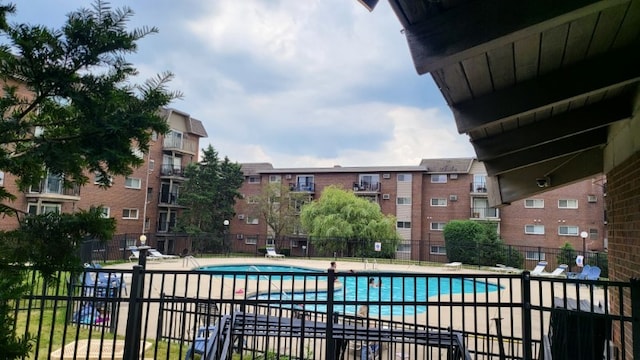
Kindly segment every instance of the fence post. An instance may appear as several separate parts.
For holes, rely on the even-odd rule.
[[[141,299],[143,295],[143,268],[140,264],[133,267],[133,273],[130,296],[127,322],[125,338],[124,359],[129,360],[138,360],[140,353],[141,330],[142,314],[142,303]]]
[[[336,279],[335,269],[328,269],[327,282],[327,311],[326,309],[327,319],[326,344],[325,353],[328,360],[335,360],[335,353],[336,349],[335,345],[335,341],[333,337],[333,326],[334,320],[332,315],[334,306],[333,307],[334,295],[334,283]]]
[[[632,324],[633,358],[636,359],[640,359],[640,279],[635,278],[630,280],[631,306]]]
[[[522,284],[522,325],[523,347],[523,360],[532,360],[532,331],[531,298],[531,290],[530,271],[524,271],[521,278]]]

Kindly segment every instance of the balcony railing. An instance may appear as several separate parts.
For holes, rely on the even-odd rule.
[[[295,192],[314,192],[315,190],[315,183],[306,183],[302,184],[290,183],[289,186],[289,190]]]
[[[470,192],[477,193],[487,193],[487,186],[486,182],[474,182],[470,184]]]
[[[164,139],[163,144],[163,150],[171,150],[189,153],[193,154],[197,153],[198,149],[198,143],[197,141],[186,138],[173,137],[169,137]]]
[[[184,168],[180,166],[168,164],[163,164],[161,167],[160,172],[161,176],[169,176],[184,177]]]
[[[471,211],[471,218],[479,219],[492,218],[497,218],[499,217],[499,213],[498,209],[487,207],[478,207],[476,208],[472,208]]]
[[[178,204],[178,192],[160,192],[159,197],[159,204],[179,205]]]
[[[80,187],[77,183],[70,186],[66,186],[64,180],[49,177],[41,182],[38,186],[32,186],[27,193],[27,196],[32,196],[53,198],[64,197],[80,197]]]
[[[361,183],[354,183],[353,186],[353,191],[356,192],[380,192],[381,188],[381,183],[371,183],[363,182]]]

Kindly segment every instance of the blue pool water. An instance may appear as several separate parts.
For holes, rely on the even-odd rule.
[[[342,302],[354,302],[354,304],[334,305],[334,311],[353,314],[357,311],[358,303],[363,301],[386,302],[391,304],[375,305],[369,305],[369,314],[373,316],[380,315],[412,315],[421,313],[426,311],[426,306],[419,304],[434,296],[467,293],[483,293],[497,291],[501,289],[496,285],[465,278],[442,278],[413,275],[384,276],[375,278],[380,281],[379,287],[369,287],[367,276],[338,276],[343,286],[334,292],[334,300],[338,304]],[[278,290],[278,282],[282,280],[302,280],[306,278],[321,281],[327,281],[326,276],[318,276],[325,271],[300,267],[273,265],[223,265],[199,268],[198,270],[216,272],[243,272],[256,273],[247,275],[248,280],[255,280],[264,281],[268,279],[275,284]],[[264,300],[327,301],[327,292],[313,292],[285,293],[276,291],[275,293],[261,294],[256,298]],[[326,306],[321,304],[306,304],[304,309],[326,312]],[[277,272],[291,273],[286,275],[260,274]],[[234,276],[230,274],[224,276]]]

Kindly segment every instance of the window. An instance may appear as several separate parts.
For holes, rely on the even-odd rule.
[[[251,225],[255,225],[259,224],[259,218],[254,216],[247,216],[246,219],[246,223]]]
[[[525,225],[525,234],[532,234],[539,235],[543,235],[545,234],[545,230],[544,225]]]
[[[125,219],[138,219],[138,209],[129,208],[125,208],[122,212],[122,218]]]
[[[27,212],[31,215],[45,214],[48,213],[57,212],[61,212],[61,206],[60,204],[50,203],[42,203],[40,207],[41,208],[38,208],[38,204],[34,203],[29,203],[27,208]]]
[[[94,172],[94,184],[100,185],[98,184],[100,184],[103,177],[100,173],[96,172],[95,174]],[[113,177],[111,176],[108,177],[109,184],[113,185]]]
[[[526,199],[524,203],[525,208],[544,208],[544,200],[542,199]]]
[[[430,225],[430,229],[433,230],[438,231],[442,231],[444,228],[446,224],[445,222],[431,222]]]
[[[141,180],[140,178],[136,178],[126,177],[125,180],[125,188],[140,189],[141,187]]]
[[[410,253],[411,251],[411,243],[407,242],[404,242],[399,244],[396,250],[398,252],[403,252]]]
[[[279,175],[270,175],[269,178],[269,182],[272,183],[280,183],[281,181],[281,176]]]
[[[256,235],[249,235],[245,236],[245,244],[250,245],[256,245],[258,241],[258,236]]]
[[[546,260],[546,255],[544,252],[532,251],[525,251],[525,259],[528,260],[532,260],[541,261]]]
[[[144,157],[144,154],[139,148],[135,147],[136,148],[132,148],[131,151],[133,155],[141,159],[145,158]]]
[[[0,171],[0,186],[4,186],[4,172],[2,171]]]
[[[400,182],[411,182],[412,180],[412,175],[410,174],[398,174],[397,177],[397,181]]]
[[[258,202],[258,201],[257,197],[253,196],[249,196],[246,198],[247,204],[257,204]]]
[[[579,230],[578,226],[559,226],[558,229],[558,233],[559,235],[572,236],[578,236],[579,232]]]
[[[437,255],[446,255],[446,247],[442,245],[434,245],[430,247],[430,254]]]
[[[558,200],[558,208],[563,209],[577,209],[578,207],[578,201],[575,199],[562,199]]]
[[[598,238],[598,233],[599,235],[598,229],[592,228],[590,228],[589,231],[589,239],[593,240],[597,240]]]
[[[151,136],[151,140],[153,141],[157,141],[158,139],[158,133],[156,131],[152,131]]]
[[[447,206],[447,199],[445,198],[432,198],[431,201],[431,206],[435,206],[438,207]]]
[[[110,216],[110,208],[108,207],[102,207],[102,217],[105,218],[109,218]]]
[[[411,222],[407,221],[398,221],[397,224],[397,228],[407,228],[407,229],[411,228]]]
[[[447,175],[445,174],[432,174],[431,177],[431,183],[447,183]]]
[[[411,205],[411,198],[407,197],[397,197],[397,205]]]
[[[471,191],[479,192],[483,192],[481,193],[487,192],[486,179],[486,175],[484,174],[474,174],[473,177],[473,190]]]
[[[587,201],[590,203],[596,203],[597,201],[597,196],[595,195],[588,195],[587,197]]]
[[[248,179],[248,183],[253,184],[259,184],[260,182],[260,177],[256,176],[249,176]]]

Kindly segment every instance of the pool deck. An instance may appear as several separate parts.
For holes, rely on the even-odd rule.
[[[519,303],[522,294],[518,281],[509,281],[513,279],[501,279],[499,283],[503,290],[480,294],[467,294],[441,295],[439,299],[445,304],[441,307],[430,306],[427,311],[410,317],[413,323],[443,327],[450,326],[454,329],[464,329],[478,332],[495,333],[495,321],[485,322],[487,311],[491,318],[502,318],[502,324],[513,324],[515,328],[508,328],[503,325],[504,336],[521,336],[521,330],[518,325],[522,319],[518,309],[499,311],[497,307],[484,308],[483,303],[510,302]],[[241,258],[237,257],[221,258],[205,258],[152,261],[147,261],[147,270],[190,270],[198,266],[235,265],[247,264],[254,265],[261,264],[304,267],[325,270],[329,268],[330,260],[318,260],[297,258],[274,259],[254,257]],[[487,282],[497,282],[498,278],[492,277],[506,274],[494,269],[481,269],[463,266],[452,268],[443,264],[435,265],[416,265],[345,261],[337,259],[337,272],[348,272],[352,270],[356,272],[392,271],[394,272],[457,275],[488,275]],[[209,289],[215,289],[215,294],[227,299],[240,299],[262,289],[249,289],[238,283],[235,287],[227,286],[228,283],[211,283],[204,287],[198,287],[199,295],[187,282],[170,280],[176,294],[183,293],[189,296],[200,296],[213,293]],[[552,303],[553,297],[564,293],[569,297],[576,297],[576,291],[585,292],[581,297],[586,299],[588,286],[565,286],[561,283],[555,284],[553,290],[551,284],[547,283],[540,286],[532,286],[531,299],[534,304],[544,303],[546,306]],[[127,311],[125,303],[120,315],[118,331],[125,332]],[[469,306],[448,306],[449,300],[470,300]],[[593,292],[595,301],[604,301],[603,290],[597,288]],[[125,263],[111,266],[108,268],[130,269],[137,263]],[[147,325],[151,330],[157,327],[157,318],[153,316],[148,319]],[[532,328],[533,335],[540,334],[540,321],[533,321]],[[309,285],[308,290],[314,289],[321,290],[326,287],[326,284]],[[404,316],[395,316],[393,320],[401,321],[409,319]],[[159,292],[152,284],[150,290],[145,286],[145,291]],[[472,302],[477,302],[480,307],[474,307]],[[283,286],[283,290],[291,291]],[[158,309],[150,309],[153,313]],[[264,284],[268,290],[269,284]],[[536,277],[531,277],[534,282]]]

